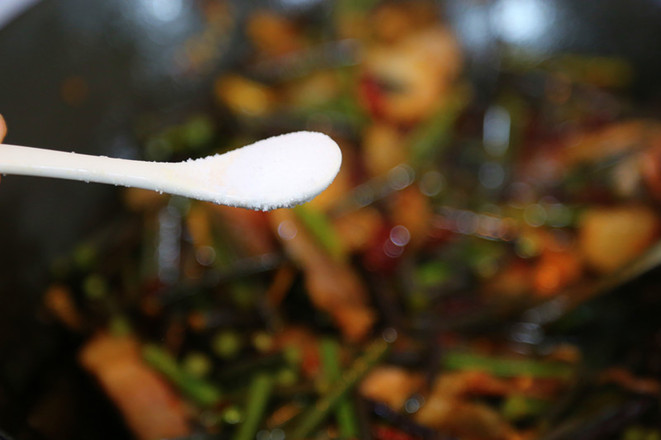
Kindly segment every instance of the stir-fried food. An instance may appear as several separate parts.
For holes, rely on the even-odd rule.
[[[343,167],[332,186],[312,202],[293,209],[265,213],[225,207],[137,190],[125,190],[127,215],[53,265],[54,281],[43,302],[51,315],[82,340],[78,360],[119,411],[136,438],[257,439],[349,438],[402,439],[658,438],[661,433],[651,422],[659,407],[659,366],[617,341],[620,351],[599,355],[592,349],[624,336],[625,329],[584,336],[599,299],[658,264],[659,255],[661,164],[659,123],[632,115],[616,78],[590,81],[590,59],[578,79],[542,64],[523,70],[503,68],[496,80],[497,92],[485,98],[465,79],[461,47],[434,2],[337,2],[324,22],[260,9],[247,18],[246,35],[252,46],[235,68],[218,76],[211,91],[214,108],[186,116],[168,127],[139,129],[146,159],[168,160],[203,155],[284,131],[309,129],[327,132],[343,149]],[[646,296],[651,311],[659,305],[653,294]],[[647,352],[659,355],[658,339]]]

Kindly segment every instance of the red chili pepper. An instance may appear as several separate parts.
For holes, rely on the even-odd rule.
[[[380,425],[376,426],[372,429],[372,433],[375,440],[416,440],[416,438],[411,436],[410,435],[391,427]]]
[[[393,225],[384,225],[374,236],[371,244],[363,255],[364,264],[367,269],[376,272],[390,272],[395,269],[405,251],[405,246],[399,246],[392,241],[390,237],[390,232]]]
[[[359,85],[359,98],[363,104],[374,118],[379,118],[383,116],[383,114],[385,103],[383,97],[383,90],[377,79],[373,75],[365,74],[360,78]]]

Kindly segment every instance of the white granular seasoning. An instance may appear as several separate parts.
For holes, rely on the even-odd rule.
[[[195,180],[199,187],[197,198],[221,204],[263,210],[267,210],[291,206],[308,201],[320,193],[333,181],[339,170],[341,163],[341,152],[336,143],[326,135],[314,132],[296,132],[262,140],[250,145],[223,154],[176,164],[185,167],[185,178]]]

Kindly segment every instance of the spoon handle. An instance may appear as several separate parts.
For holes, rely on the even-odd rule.
[[[138,187],[147,189],[160,190],[169,173],[169,163],[146,162],[140,161],[105,157],[29,147],[0,144],[0,173],[47,177]]]

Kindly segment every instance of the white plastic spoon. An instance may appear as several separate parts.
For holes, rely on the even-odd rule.
[[[151,162],[121,159],[10,145],[0,144],[0,173],[50,177],[135,187],[184,196],[225,205],[261,210],[293,206],[310,200],[320,193],[333,181],[341,166],[341,153],[336,143],[329,136],[314,132],[296,132],[262,140],[250,145],[222,154],[181,162]]]

